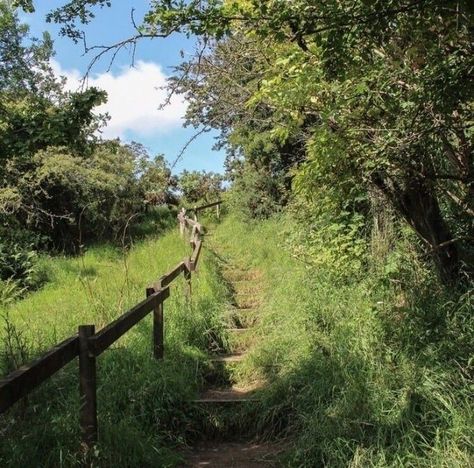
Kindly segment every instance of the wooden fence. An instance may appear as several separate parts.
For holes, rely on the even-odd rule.
[[[79,385],[81,442],[87,450],[97,442],[98,435],[96,390],[97,382],[96,358],[135,325],[151,312],[153,312],[153,329],[152,336],[153,356],[157,359],[162,359],[164,355],[164,302],[170,295],[169,285],[183,273],[187,286],[187,293],[191,295],[191,274],[196,270],[202,246],[202,227],[197,218],[191,219],[182,212],[178,217],[183,228],[182,232],[186,230],[190,231],[191,256],[187,257],[174,268],[151,285],[146,288],[146,298],[126,312],[120,317],[97,332],[94,325],[82,325],[78,327],[78,333],[58,344],[34,361],[21,367],[0,380],[0,414],[4,412],[20,399],[24,397],[74,359],[79,357]],[[194,214],[207,208],[220,205],[221,201],[201,206],[194,209]]]

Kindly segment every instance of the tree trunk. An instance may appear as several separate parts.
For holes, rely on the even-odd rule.
[[[441,278],[444,283],[452,283],[459,279],[460,269],[460,262],[458,249],[456,243],[452,241],[453,237],[447,225],[442,216],[437,199],[427,181],[420,178],[414,178],[402,186],[393,182],[389,182],[380,175],[376,175],[373,179],[374,184],[386,195],[394,207],[405,219],[415,231],[429,246],[431,255]]]

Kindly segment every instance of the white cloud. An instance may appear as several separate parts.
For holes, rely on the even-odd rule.
[[[126,131],[131,131],[143,136],[148,136],[154,133],[163,133],[173,128],[181,126],[183,117],[186,110],[186,104],[182,98],[175,96],[164,109],[159,110],[160,104],[164,103],[167,95],[166,90],[161,89],[166,83],[166,76],[159,65],[152,62],[138,61],[134,68],[122,68],[118,74],[109,73],[102,73],[90,76],[88,80],[88,86],[94,86],[106,91],[108,95],[108,102],[96,108],[96,112],[101,113],[107,112],[110,116],[109,124],[103,130],[103,135],[107,138],[124,137]],[[77,90],[81,84],[81,73],[77,70],[64,70],[57,61],[53,61],[52,66],[56,74],[63,76],[67,79],[66,88],[73,91]]]

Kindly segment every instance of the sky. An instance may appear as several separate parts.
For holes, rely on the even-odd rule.
[[[108,103],[96,109],[99,113],[108,112],[111,117],[107,127],[103,129],[103,136],[107,138],[119,137],[124,141],[136,141],[145,145],[151,155],[163,154],[172,165],[184,146],[197,131],[192,128],[183,128],[183,119],[187,104],[181,97],[175,97],[165,109],[158,109],[166,98],[166,91],[160,88],[165,85],[166,79],[172,72],[172,67],[180,63],[182,50],[185,57],[191,55],[194,49],[194,40],[176,34],[166,39],[143,40],[138,43],[133,66],[131,52],[127,50],[118,54],[109,70],[111,56],[109,55],[94,65],[89,75],[88,84],[105,90],[108,94]],[[67,78],[67,89],[77,90],[94,56],[92,52],[85,55],[83,45],[74,43],[71,39],[59,36],[59,25],[45,23],[46,13],[55,7],[64,4],[65,0],[36,0],[35,5],[36,11],[31,14],[22,13],[19,18],[28,24],[33,36],[40,37],[43,31],[48,31],[54,41],[56,53],[52,65],[56,73]],[[149,4],[149,0],[114,0],[111,8],[97,9],[95,18],[91,24],[84,27],[88,45],[108,45],[131,36],[134,32],[131,20],[131,10],[135,10],[134,15],[138,24]],[[181,159],[176,164],[173,171],[178,174],[184,169],[223,172],[224,152],[212,150],[215,140],[215,132],[208,132],[200,135],[191,143]]]

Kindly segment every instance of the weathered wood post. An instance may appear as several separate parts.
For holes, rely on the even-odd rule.
[[[181,237],[183,237],[185,232],[186,222],[185,220],[186,216],[186,211],[184,207],[183,207],[178,214],[178,218],[179,224],[180,233]]]
[[[216,216],[219,221],[220,218],[220,204],[219,202],[216,206]]]
[[[78,327],[79,343],[79,363],[80,385],[80,417],[81,439],[82,445],[87,454],[97,442],[98,435],[97,412],[96,375],[96,357],[92,352],[89,345],[89,338],[95,334],[95,325],[83,325]]]
[[[163,359],[164,355],[164,326],[163,303],[162,299],[159,303],[154,306],[153,313],[153,354],[155,359]],[[146,296],[148,297],[153,294],[162,287],[160,280],[154,287],[150,287],[146,289]]]
[[[192,294],[191,273],[191,262],[190,258],[186,258],[184,261],[185,265],[184,276],[186,283],[186,295],[188,299],[191,299]]]
[[[195,247],[195,243],[196,233],[197,225],[195,224],[192,228],[191,232],[190,241],[189,240],[192,252],[193,251]]]

